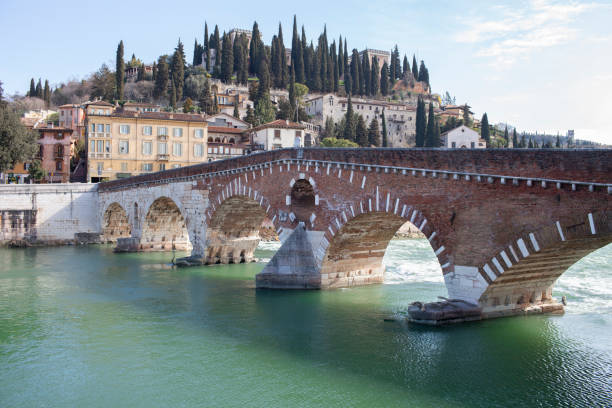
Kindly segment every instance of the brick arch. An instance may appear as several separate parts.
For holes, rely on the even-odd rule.
[[[552,308],[556,303],[552,298],[552,290],[555,282],[569,267],[592,252],[612,243],[612,211],[603,211],[565,218],[531,232],[517,236],[497,254],[479,268],[479,272],[488,284],[480,297],[479,302],[485,313],[502,315],[512,311],[523,310],[530,308]]]
[[[121,204],[115,201],[107,205],[103,213],[102,238],[101,236],[103,242],[116,242],[118,238],[127,238],[131,236],[132,229],[129,220],[128,214]]]
[[[400,198],[392,199],[389,192],[382,205],[379,197],[376,204],[377,196],[364,196],[358,204],[350,204],[348,211],[342,211],[340,216],[333,219],[325,232],[325,237],[321,241],[318,251],[321,268],[321,287],[341,287],[384,282],[384,267],[382,261],[390,241],[403,224],[410,223],[414,225],[425,234],[440,265],[442,270],[450,266],[450,262],[436,230],[425,214],[410,204],[403,204]]]
[[[180,207],[180,203],[166,196],[156,197],[146,208],[146,212],[139,204],[138,208],[142,215],[139,218],[143,219],[142,226],[142,235],[140,241],[140,249],[146,251],[160,251],[172,249],[183,250],[190,250],[192,247],[186,222]]]
[[[266,217],[274,214],[271,219],[276,232],[280,232],[280,222],[270,201],[265,196],[249,187],[240,183],[238,177],[228,183],[211,201],[210,209],[205,213],[205,221],[207,228],[205,259],[204,263],[208,264],[227,263],[239,263],[250,262],[253,258],[253,254],[260,240],[259,232]]]

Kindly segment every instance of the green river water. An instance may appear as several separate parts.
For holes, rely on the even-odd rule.
[[[440,270],[426,240],[391,241],[385,260],[388,270],[385,285],[326,291],[255,291],[253,276],[263,268],[263,263],[177,269],[170,267],[171,253],[113,254],[111,246],[0,249],[0,407],[461,407],[612,407],[612,244],[591,254],[568,270],[557,283],[554,297],[568,296],[566,315],[507,318],[433,329],[382,320],[387,316],[401,314],[413,300],[430,301],[446,294]],[[270,258],[278,244],[263,243],[255,256]]]

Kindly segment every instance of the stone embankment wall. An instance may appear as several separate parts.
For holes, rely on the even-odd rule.
[[[42,184],[37,185],[0,185],[0,245],[47,245],[71,243],[86,243],[98,240],[99,235],[98,206],[98,196],[97,185],[87,184]]]

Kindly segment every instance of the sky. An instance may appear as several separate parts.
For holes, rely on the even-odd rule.
[[[107,0],[101,3],[65,0],[54,2],[42,1],[0,0],[0,77],[6,94],[25,93],[29,88],[30,77],[48,79],[52,85],[88,76],[106,62],[113,68],[117,42],[124,40],[126,59],[133,54],[145,62],[153,62],[159,55],[173,52],[179,38],[184,42],[188,61],[192,59],[194,38],[202,42],[204,22],[212,29],[216,23],[222,33],[236,27],[249,29],[257,21],[265,43],[269,44],[281,22],[286,46],[290,48],[293,16],[297,14],[298,26],[304,25],[308,39],[314,41],[326,24],[330,41],[340,35],[348,40],[349,49],[372,48],[390,50],[397,44],[401,54],[424,60],[428,68],[433,92],[444,94],[447,90],[460,103],[469,103],[478,118],[487,111],[490,123],[509,123],[519,130],[566,134],[568,129],[574,129],[577,137],[612,145],[612,0],[574,1],[566,0],[464,1],[441,0],[433,2],[417,0],[375,2],[358,0],[348,2],[311,0],[303,2],[242,1],[216,2],[184,0],[177,2],[137,2]]]

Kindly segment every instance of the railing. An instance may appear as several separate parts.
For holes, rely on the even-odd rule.
[[[97,152],[90,152],[88,155],[89,158],[98,159],[111,159],[112,157],[111,153]]]
[[[158,135],[157,137],[159,141],[166,141],[168,140],[168,136],[166,135]]]
[[[112,138],[112,134],[111,133],[103,132],[89,132],[89,137],[92,138]]]
[[[168,161],[169,159],[169,154],[158,154],[157,156],[157,160],[162,161]]]

